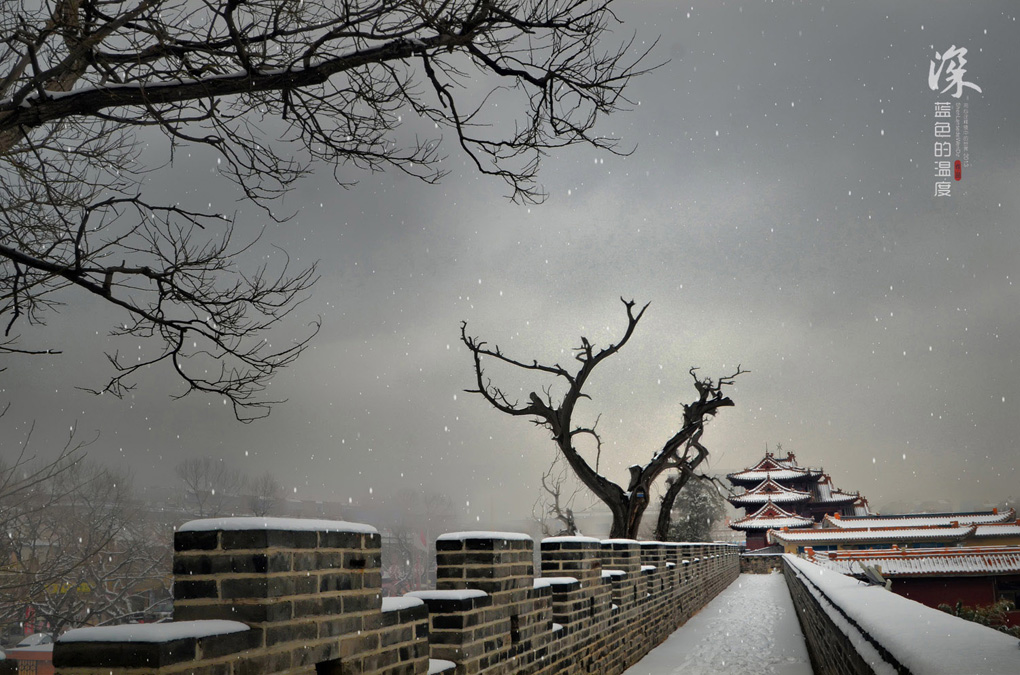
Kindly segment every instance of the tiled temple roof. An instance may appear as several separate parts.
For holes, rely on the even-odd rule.
[[[763,507],[754,513],[731,524],[731,528],[741,530],[759,530],[809,527],[813,524],[813,520],[787,512],[771,502],[767,502]]]
[[[726,475],[732,484],[756,484],[762,481],[771,479],[777,481],[798,480],[816,480],[822,476],[822,472],[819,470],[800,467],[796,462],[795,456],[790,452],[785,459],[776,458],[772,453],[766,452],[765,457],[752,467],[743,471],[733,473]]]
[[[848,503],[852,503],[860,497],[859,493],[847,493],[833,486],[831,478],[828,474],[824,474],[822,478],[814,485],[814,503],[827,505]]]
[[[973,525],[955,527],[921,526],[905,528],[897,527],[849,529],[834,528],[784,531],[772,531],[769,535],[770,542],[803,545],[814,543],[821,545],[879,543],[918,542],[922,541],[957,542],[973,535],[977,527]]]
[[[729,498],[730,503],[737,507],[763,505],[769,501],[778,504],[798,503],[808,501],[811,497],[811,493],[786,487],[770,478],[763,481],[756,486],[739,495]]]
[[[878,566],[883,576],[943,576],[1009,574],[1020,574],[1020,547],[964,547],[962,548],[909,549],[817,552],[806,552],[808,559],[824,568],[853,576],[863,574],[861,565]]]
[[[855,528],[938,526],[951,526],[954,522],[960,525],[984,525],[1000,523],[1015,523],[1017,514],[1012,508],[1000,513],[996,511],[929,514],[912,514],[881,516],[874,515],[865,517],[849,516],[836,517],[829,515],[825,516],[822,522],[824,528]]]
[[[980,538],[984,537],[1007,536],[1020,537],[1020,521],[1013,522],[981,524],[978,525],[974,536]]]

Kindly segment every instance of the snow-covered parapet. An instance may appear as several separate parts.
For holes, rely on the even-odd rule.
[[[378,530],[371,525],[342,521],[314,519],[267,517],[224,517],[192,520],[178,528],[178,532],[240,531],[272,530],[277,531],[310,532],[340,532],[370,534],[378,534]]]
[[[491,596],[484,591],[472,589],[459,589],[457,590],[439,590],[417,591],[410,592],[404,595],[405,599],[420,601],[427,605],[430,614],[466,613],[472,610],[492,606]]]
[[[544,577],[535,579],[533,584],[534,588],[542,588],[552,586],[571,586],[579,584],[579,580],[577,578],[568,576],[563,576],[559,577]]]
[[[241,622],[220,620],[200,620],[160,624],[143,624],[82,628],[69,631],[60,637],[54,647],[54,665],[58,668],[85,666],[103,668],[144,668],[157,669],[195,661],[205,653],[231,653],[259,647],[262,635]]]
[[[448,533],[437,540],[437,590],[412,592],[401,598],[381,598],[380,535],[372,526],[336,521],[259,518],[193,520],[175,534],[174,624],[72,632],[55,646],[54,659],[68,675],[125,675],[152,671],[164,675],[283,674],[295,672],[415,672],[419,673],[560,672],[585,664],[595,670],[609,670],[648,651],[737,576],[738,555],[709,543],[695,547],[620,539],[603,541],[586,537],[557,537],[542,541],[543,577],[535,578],[532,538],[519,533],[476,531]],[[696,551],[703,560],[681,568],[680,557]]]
[[[601,541],[595,538],[579,536],[545,537],[541,542],[541,572],[543,577],[571,576],[575,578],[585,587],[589,587],[598,582],[602,566]]]
[[[174,620],[213,619],[241,620],[252,624],[274,623],[292,619],[292,609],[279,599],[314,596],[319,600],[319,614],[381,609],[381,538],[376,528],[365,524],[328,520],[255,517],[197,519],[180,527],[174,537]],[[343,604],[338,596],[345,590]]]
[[[1007,674],[1020,672],[1020,653],[1016,639],[987,627],[961,619],[890,592],[881,587],[865,585],[853,578],[825,569],[806,560],[785,554],[793,598],[799,612],[821,611],[818,619],[828,627],[828,635],[845,636],[856,652],[876,673],[906,672],[929,675],[951,675],[960,673],[985,674]],[[816,652],[820,651],[812,642],[812,635],[808,632],[809,646]]]
[[[385,613],[392,612],[396,612],[407,609],[424,605],[424,601],[418,598],[412,597],[384,597],[382,600],[381,611]]]
[[[534,545],[532,538],[524,534],[509,532],[468,531],[448,533],[439,536],[436,543],[437,579],[437,590],[477,589],[492,594],[494,604],[502,604],[518,599],[520,591],[532,588],[534,573],[533,551]]]
[[[602,564],[604,568],[621,569],[636,576],[640,570],[641,562],[641,546],[639,541],[633,539],[619,538],[603,539],[601,543],[602,553]]]
[[[198,620],[156,624],[131,624],[115,626],[85,627],[68,631],[57,639],[61,643],[84,642],[130,642],[149,643],[166,642],[192,638],[196,639],[219,635],[223,635],[247,631],[251,628],[242,622],[219,620]]]
[[[557,544],[561,545],[570,544],[600,544],[601,540],[597,538],[575,535],[573,536],[560,536],[546,537],[541,540],[543,546],[546,544]]]
[[[428,659],[428,612],[421,599],[382,600],[380,557],[381,538],[376,528],[365,524],[327,520],[249,517],[195,520],[184,525],[174,534],[174,623],[82,629],[65,634],[54,648],[54,662],[61,671],[76,674],[100,672],[115,674],[143,672],[207,675],[231,672],[273,675],[301,665],[332,672],[338,669],[342,653],[345,667],[361,668],[359,659],[368,659],[373,663],[405,661],[414,672],[424,672]],[[365,657],[354,655],[368,644],[375,645]]]
[[[429,659],[427,675],[441,675],[445,673],[453,673],[456,668],[456,664],[452,661],[441,659]]]
[[[462,532],[454,532],[442,534],[437,538],[437,542],[462,541],[521,541],[534,542],[531,536],[522,533],[493,531],[464,531]]]

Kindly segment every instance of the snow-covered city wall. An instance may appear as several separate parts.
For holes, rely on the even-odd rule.
[[[878,585],[870,585],[792,555],[784,555],[784,572],[817,672],[843,675],[885,674],[946,675],[965,673],[976,675],[1006,675],[1020,671],[1020,650],[1016,639],[990,628],[958,618],[895,594]]]
[[[437,590],[410,593],[400,598],[382,598],[380,535],[374,528],[354,523],[265,518],[194,520],[174,534],[174,623],[147,626],[94,628],[67,632],[54,646],[54,666],[61,675],[125,675],[132,673],[211,675],[243,675],[363,673],[622,673],[738,577],[738,548],[724,544],[677,544],[567,537],[541,541],[541,577],[535,578],[532,538],[515,533],[467,532],[446,534],[437,539]]]

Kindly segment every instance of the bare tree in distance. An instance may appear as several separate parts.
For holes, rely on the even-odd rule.
[[[6,535],[0,544],[6,563],[0,576],[0,618],[6,622],[38,621],[54,634],[78,626],[121,621],[144,615],[153,604],[169,598],[170,541],[139,512],[131,492],[129,476],[78,456],[55,472],[37,473],[30,490],[14,490],[5,479],[0,501]]]
[[[681,425],[643,465],[630,465],[630,481],[624,488],[599,473],[598,463],[602,440],[596,428],[598,420],[589,426],[574,424],[573,415],[580,398],[591,398],[582,391],[595,368],[627,344],[649,304],[635,312],[635,302],[622,299],[627,315],[627,326],[620,340],[599,350],[583,335],[579,347],[574,348],[574,358],[580,365],[573,373],[557,363],[551,365],[515,359],[504,354],[499,347],[468,335],[466,321],[461,324],[461,339],[473,355],[476,388],[465,391],[480,395],[491,405],[503,414],[532,418],[533,423],[548,429],[557,448],[580,481],[609,508],[613,519],[609,537],[636,538],[645,511],[649,504],[652,485],[667,470],[693,471],[708,453],[680,453],[720,408],[734,406],[733,401],[723,393],[724,387],[732,385],[736,377],[747,372],[739,366],[733,374],[713,379],[699,376],[695,367],[688,369],[699,397],[689,403],[684,403]],[[527,403],[511,399],[505,390],[495,386],[485,373],[485,361],[552,377],[565,383],[566,391],[559,400],[553,400],[551,384],[543,389],[543,395],[531,391]],[[575,439],[589,437],[595,444],[594,467],[575,446]]]
[[[254,516],[266,516],[277,510],[283,494],[283,487],[272,473],[267,471],[254,478],[244,480],[245,499],[247,508]]]
[[[153,200],[142,183],[160,170],[142,163],[142,129],[166,137],[169,165],[183,152],[201,148],[216,154],[220,174],[276,221],[286,220],[277,202],[318,161],[332,166],[338,183],[351,183],[343,169],[400,171],[434,183],[445,173],[437,141],[445,130],[475,170],[505,182],[513,201],[538,202],[545,196],[536,181],[541,158],[552,149],[581,142],[624,155],[615,138],[596,133],[596,122],[627,104],[623,92],[649,51],[628,55],[634,40],[608,45],[615,19],[610,0],[377,0],[355,3],[326,0],[12,0],[0,4],[0,293],[0,353],[54,354],[60,345],[23,345],[16,327],[41,324],[58,305],[90,294],[120,309],[126,318],[111,331],[150,344],[143,356],[108,353],[114,376],[94,391],[121,396],[134,386],[139,370],[168,364],[185,384],[179,396],[198,391],[224,397],[243,422],[266,415],[272,402],[264,391],[275,372],[298,358],[319,324],[292,340],[273,345],[265,335],[299,306],[317,277],[314,266],[291,271],[287,254],[279,249],[265,255],[255,234],[234,241],[235,217],[195,205]],[[262,255],[262,266],[242,270],[236,263],[243,256]],[[415,118],[437,136],[422,140],[416,126],[401,128]]]
[[[209,457],[187,459],[179,463],[174,470],[181,484],[181,507],[186,513],[199,518],[220,516],[228,513],[231,500],[236,499],[244,486],[244,476],[223,460]]]
[[[382,547],[382,565],[388,576],[388,595],[399,596],[409,591],[436,588],[436,559],[435,542],[439,535],[450,530],[457,522],[452,503],[447,495],[426,490],[405,490],[396,494],[390,502],[398,510],[387,528],[393,539]]]
[[[574,536],[579,534],[575,513],[573,506],[577,497],[581,492],[580,488],[575,489],[566,495],[568,466],[560,465],[560,456],[558,453],[540,479],[541,493],[533,506],[532,513],[533,517],[539,524],[544,536]]]
[[[11,463],[0,456],[0,531],[8,531],[10,519],[32,509],[43,510],[49,503],[39,498],[44,492],[44,487],[62,474],[68,471],[79,461],[85,458],[87,447],[96,441],[99,434],[88,440],[76,440],[76,429],[72,425],[66,442],[53,460],[40,461],[32,452],[31,445],[36,425],[32,422]],[[0,413],[0,418],[5,417],[9,404]],[[0,549],[4,540],[0,536]],[[18,510],[13,507],[20,504]],[[9,559],[4,554],[2,559]]]

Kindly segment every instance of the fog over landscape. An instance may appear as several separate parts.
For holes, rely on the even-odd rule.
[[[152,368],[124,400],[94,396],[76,387],[101,387],[110,374],[102,352],[138,350],[136,342],[105,336],[123,317],[112,307],[76,296],[44,326],[22,327],[25,343],[64,351],[63,355],[5,358],[0,403],[9,401],[0,446],[5,456],[17,450],[34,421],[32,447],[41,457],[60,449],[71,428],[94,441],[89,456],[129,467],[138,486],[172,487],[175,467],[184,458],[211,456],[252,475],[272,471],[292,499],[337,501],[384,512],[402,491],[445,493],[463,520],[485,527],[528,517],[555,448],[545,430],[498,413],[474,393],[471,355],[460,341],[460,326],[521,360],[568,364],[582,334],[599,346],[618,340],[627,324],[622,298],[651,304],[629,344],[597,370],[579,410],[586,424],[601,414],[602,469],[626,487],[627,465],[645,461],[677,429],[683,404],[696,398],[688,368],[712,378],[748,368],[728,391],[735,403],[709,424],[702,442],[711,450],[710,471],[724,473],[748,466],[779,444],[806,466],[824,467],[839,487],[867,495],[872,507],[946,499],[955,509],[998,503],[1017,494],[1020,385],[1020,168],[1019,10],[1013,2],[806,2],[631,2],[620,5],[614,39],[652,47],[647,64],[665,64],[629,85],[630,110],[606,119],[598,131],[621,138],[626,157],[578,146],[549,154],[539,176],[549,196],[543,205],[512,205],[501,182],[477,174],[449,137],[443,147],[450,175],[430,186],[393,171],[373,174],[342,166],[336,175],[357,185],[338,187],[331,167],[318,165],[279,205],[297,216],[281,225],[245,203],[208,152],[178,153],[173,168],[153,173],[145,191],[228,213],[236,211],[238,239],[263,238],[244,260],[317,264],[321,277],[309,298],[270,339],[281,344],[306,334],[318,316],[323,327],[306,353],[275,377],[267,397],[284,400],[268,418],[243,425],[219,398],[183,393],[172,369]],[[935,197],[933,103],[958,100],[928,88],[929,63],[952,45],[968,49],[966,79],[981,87],[959,98],[969,106],[969,164],[949,196]],[[492,365],[485,374],[523,400],[543,382]],[[154,166],[170,159],[164,138],[153,136],[144,156]]]

